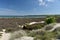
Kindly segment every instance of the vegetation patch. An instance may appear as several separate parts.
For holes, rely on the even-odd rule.
[[[47,17],[45,21],[46,25],[47,24],[55,23],[56,22],[55,17]]]
[[[35,24],[33,25],[27,25],[22,28],[25,29],[32,30],[35,29],[40,29],[45,25],[43,24]]]

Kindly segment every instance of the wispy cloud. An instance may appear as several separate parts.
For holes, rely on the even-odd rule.
[[[0,8],[0,15],[21,15],[25,13],[24,11],[18,11],[10,9]]]
[[[39,5],[43,5],[44,7],[45,3],[44,0],[37,0],[39,1]]]
[[[49,2],[54,2],[56,0],[46,0]]]
[[[37,0],[39,1],[39,5],[42,6],[47,6],[48,3],[46,2],[54,2],[56,0]]]

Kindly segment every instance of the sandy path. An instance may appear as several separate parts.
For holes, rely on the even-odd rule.
[[[22,37],[14,40],[34,40],[34,38],[33,37],[24,36]]]
[[[40,23],[44,23],[44,21],[40,21],[42,22],[31,22],[27,25],[31,25]]]
[[[44,30],[47,31],[46,29],[46,28],[51,26],[52,28],[48,30],[48,32],[51,32],[58,28],[60,28],[60,23],[54,23],[56,24],[51,24],[47,25],[40,30]]]
[[[51,30],[48,30],[51,32],[55,30],[55,29],[60,27],[60,23],[58,23],[55,25],[54,26]]]
[[[0,39],[1,40],[9,40],[10,36],[10,33],[6,33],[4,31]]]

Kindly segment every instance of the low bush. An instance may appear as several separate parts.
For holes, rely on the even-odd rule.
[[[5,32],[10,32],[15,31],[11,28],[9,28],[5,30],[7,31]]]
[[[49,33],[51,32],[41,31],[43,32],[39,34],[35,33],[33,34],[32,32],[30,36],[34,37],[34,40],[52,40],[52,38],[55,39],[56,38],[56,34],[53,32]],[[43,33],[43,34],[42,35],[42,33]]]
[[[46,24],[55,23],[56,22],[55,17],[49,17],[47,18],[46,18],[45,22]]]
[[[39,24],[36,24],[32,25],[27,25],[22,28],[25,29],[29,29],[27,30],[37,29],[41,29],[43,26]]]

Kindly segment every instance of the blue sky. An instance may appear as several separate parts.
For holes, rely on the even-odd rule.
[[[50,15],[51,14],[52,15],[57,14],[55,15],[60,14],[60,0],[0,0],[0,15],[47,15],[45,14]]]

